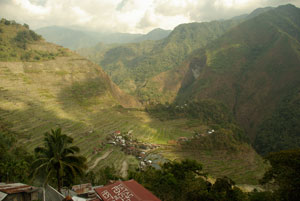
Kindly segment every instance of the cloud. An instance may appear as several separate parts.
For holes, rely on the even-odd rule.
[[[196,21],[198,22],[229,18],[238,15],[250,12],[258,7],[275,6],[281,4],[292,3],[300,7],[300,0],[200,0],[107,0],[86,0],[82,1],[78,0],[0,0],[0,16],[9,19],[22,23],[27,23],[33,28],[37,28],[45,26],[57,25],[62,26],[72,26],[83,27],[94,30],[143,33],[147,32],[158,27],[166,29],[172,29],[179,24]]]

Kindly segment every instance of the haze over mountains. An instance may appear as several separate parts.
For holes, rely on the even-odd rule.
[[[62,127],[65,133],[73,137],[92,167],[99,168],[109,165],[115,165],[120,174],[129,169],[134,169],[139,166],[138,158],[126,153],[124,148],[107,144],[107,137],[116,131],[126,133],[130,131],[137,142],[159,145],[153,154],[168,160],[187,158],[199,160],[213,177],[229,176],[239,183],[256,184],[263,174],[266,166],[258,153],[265,154],[274,151],[300,147],[300,9],[289,4],[273,8],[260,8],[251,13],[227,20],[197,23],[181,24],[172,31],[157,29],[145,35],[136,35],[115,33],[109,35],[68,29],[61,27],[47,27],[36,31],[41,34],[48,40],[72,49],[77,49],[77,53],[63,47],[48,42],[24,25],[3,19],[0,24],[0,132],[15,133],[18,137],[18,142],[30,151],[42,143],[43,133],[55,127]],[[106,159],[99,165],[92,163],[106,154]],[[181,143],[179,139],[187,139],[187,143]]]
[[[96,32],[84,30],[78,30],[70,28],[65,27],[53,26],[45,27],[34,30],[41,35],[49,42],[55,43],[71,49],[73,50],[86,47],[90,47],[95,45],[100,42],[105,44],[118,43],[122,43],[139,42],[147,40],[159,40],[168,36],[171,30],[155,29],[146,34],[140,34],[118,33]]]

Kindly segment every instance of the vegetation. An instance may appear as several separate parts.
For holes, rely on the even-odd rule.
[[[205,49],[195,51],[192,56],[188,59],[189,65],[189,70],[181,80],[182,87],[176,95],[176,101],[180,103],[185,103],[183,101],[212,99],[222,101],[232,112],[239,126],[245,129],[247,135],[259,153],[266,154],[271,151],[279,151],[279,150],[299,147],[299,102],[298,104],[299,78],[300,38],[293,33],[298,31],[300,26],[299,21],[300,13],[300,9],[290,5],[286,5],[268,11],[247,20],[235,27],[213,42],[208,45]],[[191,71],[197,72],[198,77],[196,78],[190,75]]]
[[[286,97],[274,112],[271,117],[264,121],[259,128],[257,136],[255,140],[255,146],[258,152],[262,154],[266,154],[271,152],[289,149],[296,148],[300,147],[300,97],[298,92]]]
[[[102,168],[95,172],[94,171],[90,171],[85,175],[86,176],[82,179],[86,182],[92,183],[94,185],[105,185],[109,184],[110,181],[113,181],[121,179],[117,171],[114,166],[106,166]]]
[[[28,153],[24,148],[18,145],[15,134],[11,132],[4,127],[0,123],[0,177],[0,181],[5,182],[22,182],[26,183],[29,182],[29,176],[31,167],[30,166],[33,156]]]
[[[34,61],[51,60],[58,56],[66,56],[66,52],[63,48],[58,51],[48,50],[42,50],[45,48],[41,48],[36,44],[45,43],[40,35],[36,34],[34,31],[30,30],[28,24],[20,25],[13,21],[10,21],[5,19],[1,19],[0,24],[0,61]]]
[[[274,193],[278,200],[287,201],[294,201],[299,200],[300,194],[300,175],[299,171],[300,167],[300,149],[293,150],[287,150],[268,154],[265,159],[270,162],[271,166],[269,170],[265,174],[261,182],[263,184],[269,183],[274,186],[275,190]]]
[[[275,8],[258,9],[244,18],[237,18],[228,21],[204,23],[196,23],[181,25],[175,28],[171,34],[163,40],[150,43],[129,44],[104,48],[96,47],[82,54],[99,63],[111,77],[113,81],[123,89],[137,96],[145,105],[149,104],[148,111],[153,116],[163,119],[196,118],[206,121],[214,121],[219,125],[229,115],[220,116],[218,112],[207,103],[206,107],[211,111],[214,119],[207,119],[197,107],[184,107],[184,103],[212,100],[220,103],[217,110],[223,110],[221,104],[226,106],[228,115],[232,113],[238,127],[243,128],[246,134],[258,152],[262,154],[285,149],[296,148],[300,146],[299,135],[299,102],[297,96],[299,89],[300,38],[298,34],[300,25],[300,9],[292,5],[286,5]],[[154,106],[150,103],[164,103],[174,101],[178,105],[170,104],[170,108],[160,105]]]
[[[75,154],[79,153],[80,149],[76,146],[72,146],[73,139],[66,135],[61,133],[61,129],[59,128],[55,130],[51,130],[51,133],[46,132],[44,140],[44,147],[36,147],[35,149],[36,159],[33,163],[34,172],[34,176],[42,172],[45,176],[45,183],[47,183],[54,178],[56,179],[58,191],[61,191],[61,187],[65,184],[69,186],[73,184],[73,179],[78,175],[83,175],[86,168],[86,163],[85,165],[86,158]]]
[[[214,184],[211,183],[206,180],[205,176],[202,172],[202,165],[196,161],[188,160],[184,160],[180,162],[170,162],[166,163],[162,166],[160,170],[156,170],[152,168],[149,168],[144,171],[138,172],[131,172],[129,177],[136,180],[150,190],[157,196],[161,199],[166,201],[170,200],[174,201],[179,200],[210,200],[214,201],[225,200],[239,200],[243,201],[247,200],[247,195],[240,190],[234,186],[234,182],[230,179],[226,177],[222,178],[218,178]]]
[[[182,73],[178,84],[180,88],[175,93],[176,103],[162,105],[149,105],[146,112],[140,109],[123,109],[125,103],[132,102],[131,106],[136,106],[133,98],[125,95],[112,83],[107,75],[96,65],[62,48],[47,43],[30,32],[27,27],[5,20],[0,22],[0,60],[5,62],[0,62],[0,116],[4,122],[11,122],[11,129],[19,139],[17,147],[12,136],[2,132],[1,139],[1,177],[8,181],[26,181],[29,175],[17,173],[21,168],[10,169],[11,165],[28,169],[28,161],[32,156],[20,157],[19,145],[30,151],[37,146],[35,165],[39,167],[45,162],[49,163],[48,175],[42,171],[35,172],[50,182],[56,183],[58,189],[62,185],[68,186],[80,179],[73,175],[83,172],[67,166],[58,166],[40,158],[47,147],[42,147],[42,133],[56,126],[65,128],[64,132],[74,139],[76,147],[80,147],[90,166],[110,150],[111,155],[94,167],[94,172],[87,176],[95,183],[104,183],[120,174],[122,162],[128,162],[131,169],[138,166],[138,159],[126,155],[117,147],[105,143],[106,135],[118,130],[125,132],[132,130],[134,138],[145,143],[159,144],[159,149],[153,151],[170,160],[186,158],[196,159],[204,164],[203,168],[195,162],[185,162],[187,175],[178,170],[186,169],[178,162],[169,163],[160,170],[148,169],[141,173],[132,173],[132,177],[138,180],[151,189],[166,190],[155,193],[166,200],[175,198],[170,193],[177,189],[174,193],[184,200],[197,200],[201,196],[211,200],[242,199],[247,200],[243,194],[233,186],[233,182],[223,176],[228,175],[239,183],[255,183],[264,170],[261,159],[247,142],[242,127],[246,130],[252,140],[256,139],[256,147],[261,153],[298,146],[299,104],[298,98],[294,90],[299,88],[299,42],[298,29],[299,9],[289,6],[271,10],[234,27],[238,21],[230,21],[183,25],[178,27],[167,39],[161,41],[106,47],[102,49],[101,60],[110,70],[110,74],[115,77],[115,81],[131,87],[127,90],[139,94],[143,101],[165,95],[163,89],[159,95],[152,87],[162,87],[153,80],[151,87],[146,81],[159,73],[171,69]],[[217,177],[222,177],[214,184],[208,184],[204,177],[196,174],[204,170]],[[252,200],[262,199],[269,200],[275,195],[268,193],[255,192],[247,197]],[[64,137],[66,142],[66,149],[72,147],[68,137]],[[187,58],[183,71],[180,63]],[[149,86],[153,90],[148,89],[140,93],[144,86]],[[188,191],[188,195],[180,195],[176,193]],[[57,166],[63,170],[57,175]],[[179,142],[178,138],[187,140],[183,143]],[[199,47],[206,47],[205,49],[195,50]],[[157,83],[167,83],[164,79]],[[77,153],[76,148],[69,153]],[[26,62],[7,62],[8,61],[28,61]],[[170,72],[168,79],[173,79]],[[13,162],[20,161],[21,165]]]
[[[196,102],[187,102],[183,104],[174,103],[165,105],[159,104],[153,106],[149,105],[146,109],[151,115],[161,120],[180,119],[189,119],[186,125],[193,127],[193,124],[200,125],[206,125],[214,130],[219,132],[225,134],[225,136],[230,136],[234,137],[237,141],[242,142],[248,141],[243,129],[239,128],[236,124],[233,116],[229,109],[222,103],[214,100],[203,100]],[[222,142],[223,144],[227,144],[227,142],[230,144],[234,142],[234,140],[229,138],[227,141],[221,140],[214,140],[211,138],[201,138],[201,144],[214,144],[217,147],[211,147],[211,149],[215,149],[219,146],[221,148],[218,144],[218,141]],[[212,143],[207,143],[206,139],[215,141]],[[197,143],[196,147],[200,148],[201,146]],[[195,131],[196,133],[199,131]],[[186,146],[189,147],[190,145]]]
[[[197,23],[186,24],[176,27],[168,37],[159,41],[148,41],[140,43],[126,44],[109,48],[100,48],[96,47],[81,51],[78,52],[101,65],[106,72],[110,75],[112,79],[120,88],[138,96],[143,102],[148,101],[142,97],[145,97],[148,92],[143,90],[139,91],[139,88],[143,86],[148,79],[162,72],[175,68],[185,60],[192,51],[198,48],[204,47],[209,43],[223,34],[232,27],[239,23],[239,20],[229,20],[221,22]],[[151,95],[150,99],[155,99]]]
[[[233,122],[233,116],[229,109],[222,103],[214,100],[200,100],[202,101],[194,102],[190,101],[183,104],[176,103],[168,104],[162,105],[164,104],[150,105],[145,108],[150,114],[162,120],[167,119],[177,119],[181,118],[200,119],[203,124],[219,124],[217,125],[222,126],[225,124]]]
[[[31,30],[26,30],[22,31],[19,31],[14,39],[16,42],[18,47],[25,49],[27,49],[26,44],[29,42],[41,40],[41,36],[37,35],[36,33]]]

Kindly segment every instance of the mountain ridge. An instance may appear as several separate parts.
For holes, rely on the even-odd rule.
[[[167,36],[170,31],[157,28],[153,30],[146,34],[141,34],[121,33],[115,32],[117,33],[91,31],[58,26],[47,26],[49,27],[44,27],[34,30],[39,34],[43,36],[47,41],[69,48],[73,50],[95,46],[98,43],[112,44],[117,43],[121,44],[126,43],[139,42],[147,40],[159,40]]]

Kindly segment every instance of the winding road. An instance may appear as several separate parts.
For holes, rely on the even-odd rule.
[[[99,162],[104,159],[108,157],[113,151],[114,150],[110,150],[106,152],[103,154],[103,155],[96,159],[93,165],[88,168],[88,170],[91,170],[96,167]]]

